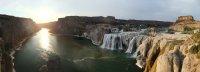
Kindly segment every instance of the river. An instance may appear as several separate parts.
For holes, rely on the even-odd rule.
[[[142,72],[142,70],[138,68],[135,64],[135,59],[131,58],[130,55],[128,55],[123,52],[117,51],[112,51],[104,49],[102,49],[95,45],[93,45],[91,41],[87,39],[79,37],[70,36],[66,36],[56,35],[49,33],[49,29],[43,28],[41,30],[32,37],[27,40],[21,48],[21,49],[16,51],[14,55],[14,67],[16,72],[46,72],[44,71],[53,72]]]

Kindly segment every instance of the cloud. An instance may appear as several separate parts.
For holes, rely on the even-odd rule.
[[[175,21],[178,16],[183,15],[193,15],[196,19],[200,19],[200,9],[200,1],[198,0],[13,0],[4,0],[0,2],[0,13],[12,14],[17,16],[32,17],[32,15],[36,12],[40,11],[45,8],[47,9],[51,9],[54,13],[52,17],[63,17],[66,15],[72,15],[91,16],[106,16],[110,15],[115,16],[118,18],[125,19],[133,19],[152,20],[158,20],[171,21]]]

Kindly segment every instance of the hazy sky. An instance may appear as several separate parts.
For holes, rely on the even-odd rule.
[[[57,18],[73,15],[86,16],[115,16],[116,18],[125,19],[129,19],[150,20],[156,20],[171,21],[175,21],[178,16],[183,15],[193,15],[195,19],[199,20],[200,18],[200,0],[0,0],[0,14],[5,14],[23,17],[28,17],[33,19],[34,21],[39,22],[49,22],[47,21],[57,20]]]

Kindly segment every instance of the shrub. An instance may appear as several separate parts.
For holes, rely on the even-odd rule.
[[[200,42],[200,33],[196,33],[192,35],[191,39],[195,41],[193,42],[197,42],[195,43],[199,42]],[[200,43],[199,43],[199,44],[200,44]]]
[[[195,28],[191,27],[185,27],[183,32],[181,33],[184,34],[193,34],[193,30],[195,30]]]
[[[182,34],[193,34],[193,30],[189,30],[191,31],[183,31]]]
[[[197,54],[198,53],[200,49],[200,45],[195,46],[197,45],[193,45],[189,50],[189,52],[193,54]]]

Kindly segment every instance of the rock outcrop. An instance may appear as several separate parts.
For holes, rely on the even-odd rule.
[[[66,34],[75,35],[82,35],[85,31],[86,33],[87,27],[88,25],[92,25],[103,24],[110,24],[114,23],[115,19],[115,18],[110,16],[106,17],[85,17],[73,16],[69,16],[64,18],[59,18],[57,23],[52,30],[54,33]]]
[[[195,20],[193,17],[194,16],[182,16],[178,17],[178,18],[174,24],[170,26],[170,30],[171,29],[175,31],[182,31],[180,32],[184,31],[187,31],[192,30],[196,28],[200,28],[200,22]]]
[[[199,66],[200,61],[199,56],[200,56],[199,51],[200,53],[199,42],[200,44],[200,39],[198,38],[200,35],[200,33],[198,32],[192,35],[186,34],[158,34],[157,36],[148,38],[142,42],[141,46],[139,46],[140,50],[140,54],[137,57],[137,65],[140,67],[145,69],[144,72],[199,72],[200,64]]]
[[[178,19],[176,21],[176,23],[185,22],[191,22],[195,21],[193,17],[194,16],[182,16],[178,17]]]
[[[140,66],[139,67],[144,69],[144,72],[199,72],[200,64],[199,66],[200,60],[200,43],[200,38],[199,40],[200,33],[198,32],[192,35],[190,34],[182,34],[178,33],[172,34],[161,32],[154,35],[144,33],[144,32],[151,33],[152,30],[146,29],[148,31],[138,32],[129,32],[115,33],[105,34],[104,37],[103,43],[101,47],[104,48],[112,50],[123,50],[127,53],[133,54],[133,57],[136,58],[137,62],[136,65]],[[122,38],[124,35],[125,39]]]
[[[1,72],[12,72],[13,68],[13,65],[11,55],[10,57],[11,52],[19,46],[20,46],[22,41],[24,41],[24,39],[30,36],[38,30],[40,29],[36,26],[35,22],[32,21],[34,20],[27,18],[23,18],[11,16],[5,15],[0,15],[0,30],[1,46],[1,53],[0,51],[1,57]]]

